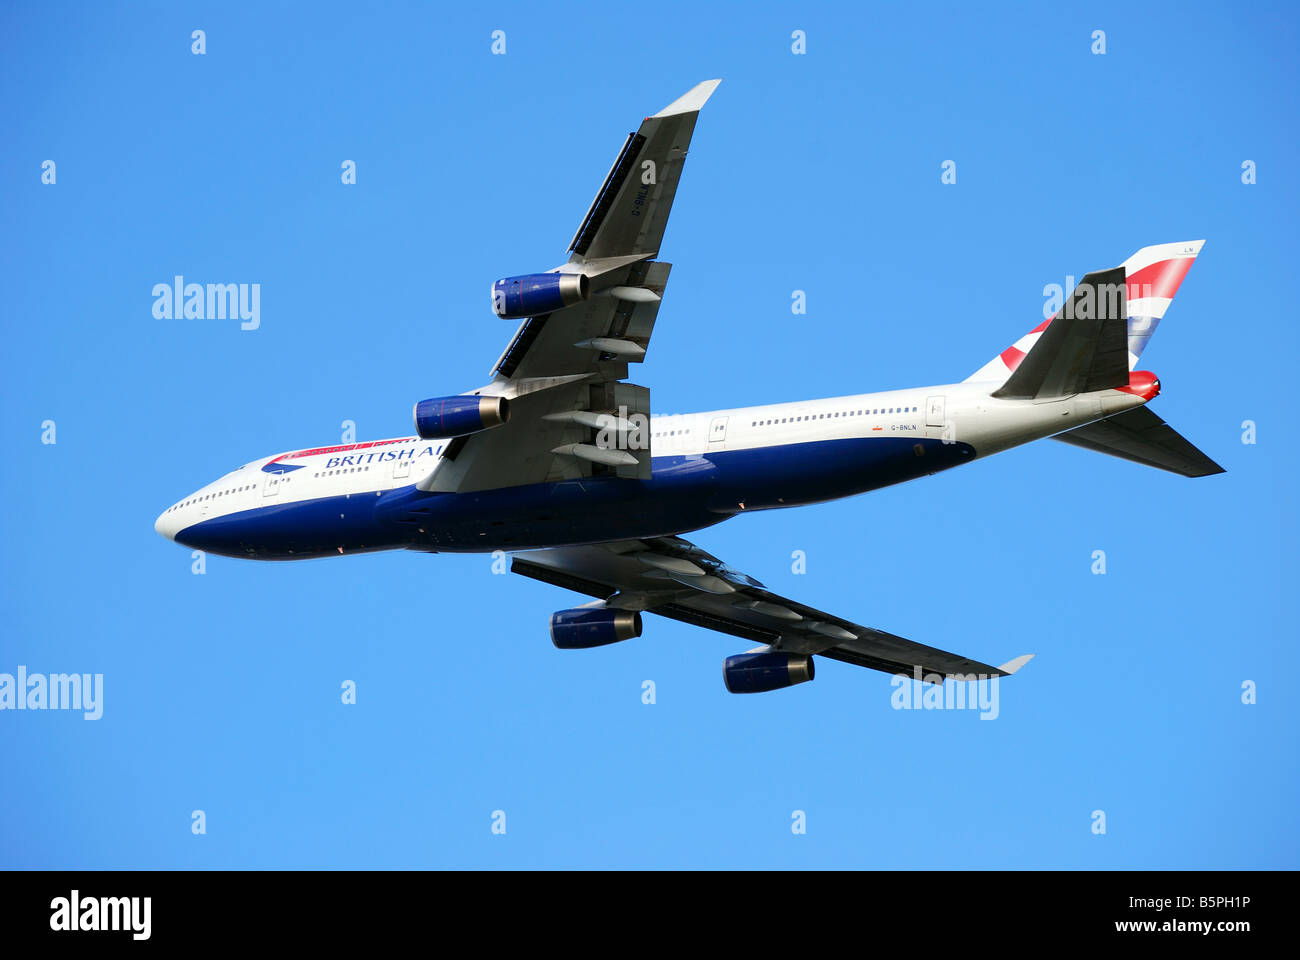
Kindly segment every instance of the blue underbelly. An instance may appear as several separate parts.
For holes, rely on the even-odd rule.
[[[204,521],[178,532],[176,542],[213,553],[260,559],[295,559],[400,548],[455,552],[513,550],[684,533],[722,521],[738,512],[798,505],[847,496],[932,473],[974,459],[974,450],[966,444],[944,444],[938,440],[883,436],[654,458],[651,480],[642,481],[603,476],[466,493],[423,493],[410,486],[387,491],[271,505]]]

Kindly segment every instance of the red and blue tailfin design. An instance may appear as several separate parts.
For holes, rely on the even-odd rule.
[[[1145,246],[1124,261],[1126,287],[1129,369],[1133,370],[1192,264],[1204,244],[1204,240]],[[1001,384],[1007,380],[1037,341],[1051,321],[1045,320],[966,379],[966,382],[985,381]]]

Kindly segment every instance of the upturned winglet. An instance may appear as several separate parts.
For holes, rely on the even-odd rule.
[[[699,111],[707,101],[721,82],[721,79],[712,79],[698,84],[685,94],[652,116],[659,118]]]

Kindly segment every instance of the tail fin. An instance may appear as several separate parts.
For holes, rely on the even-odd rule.
[[[1040,325],[970,377],[967,381],[997,381],[994,397],[1035,398],[1060,397],[1115,388],[1138,394],[1144,402],[1159,392],[1159,382],[1152,374],[1132,371],[1205,241],[1153,245],[1139,250],[1117,268],[1086,274],[1051,321]],[[1223,468],[1189,442],[1144,405],[1067,431],[1053,438],[1080,447],[1190,477],[1202,477],[1224,472]]]
[[[1134,369],[1142,353],[1205,241],[1197,240],[1144,247],[1128,258],[1123,265],[1126,275],[1129,364],[1130,370]]]
[[[1121,264],[1125,281],[1128,369],[1133,370],[1192,263],[1203,246],[1204,240],[1147,246],[1138,251]],[[1053,321],[1063,315],[1072,315],[1068,308],[1074,297],[1074,293],[1051,321],[1044,321],[967,378],[965,382],[986,381],[1002,384],[1010,378]]]

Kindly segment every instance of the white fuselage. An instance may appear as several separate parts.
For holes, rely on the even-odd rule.
[[[1143,398],[1120,388],[1043,401],[993,398],[997,383],[964,383],[675,415],[655,415],[650,420],[650,439],[654,465],[704,457],[732,464],[733,474],[749,461],[734,454],[767,452],[765,463],[788,452],[799,461],[788,465],[792,477],[816,477],[818,470],[817,452],[826,441],[891,438],[964,445],[974,449],[972,459],[1062,432],[1142,404]],[[254,517],[260,511],[283,511],[291,505],[342,499],[361,502],[412,486],[437,466],[448,442],[410,437],[293,451],[253,461],[185,497],[158,517],[157,530],[169,537],[202,523],[236,515]],[[784,506],[870,490],[860,482],[841,491],[820,486],[816,496],[801,497],[798,489],[772,502],[751,505],[759,507]],[[748,509],[741,499],[736,510]],[[918,476],[934,470],[917,470]]]

